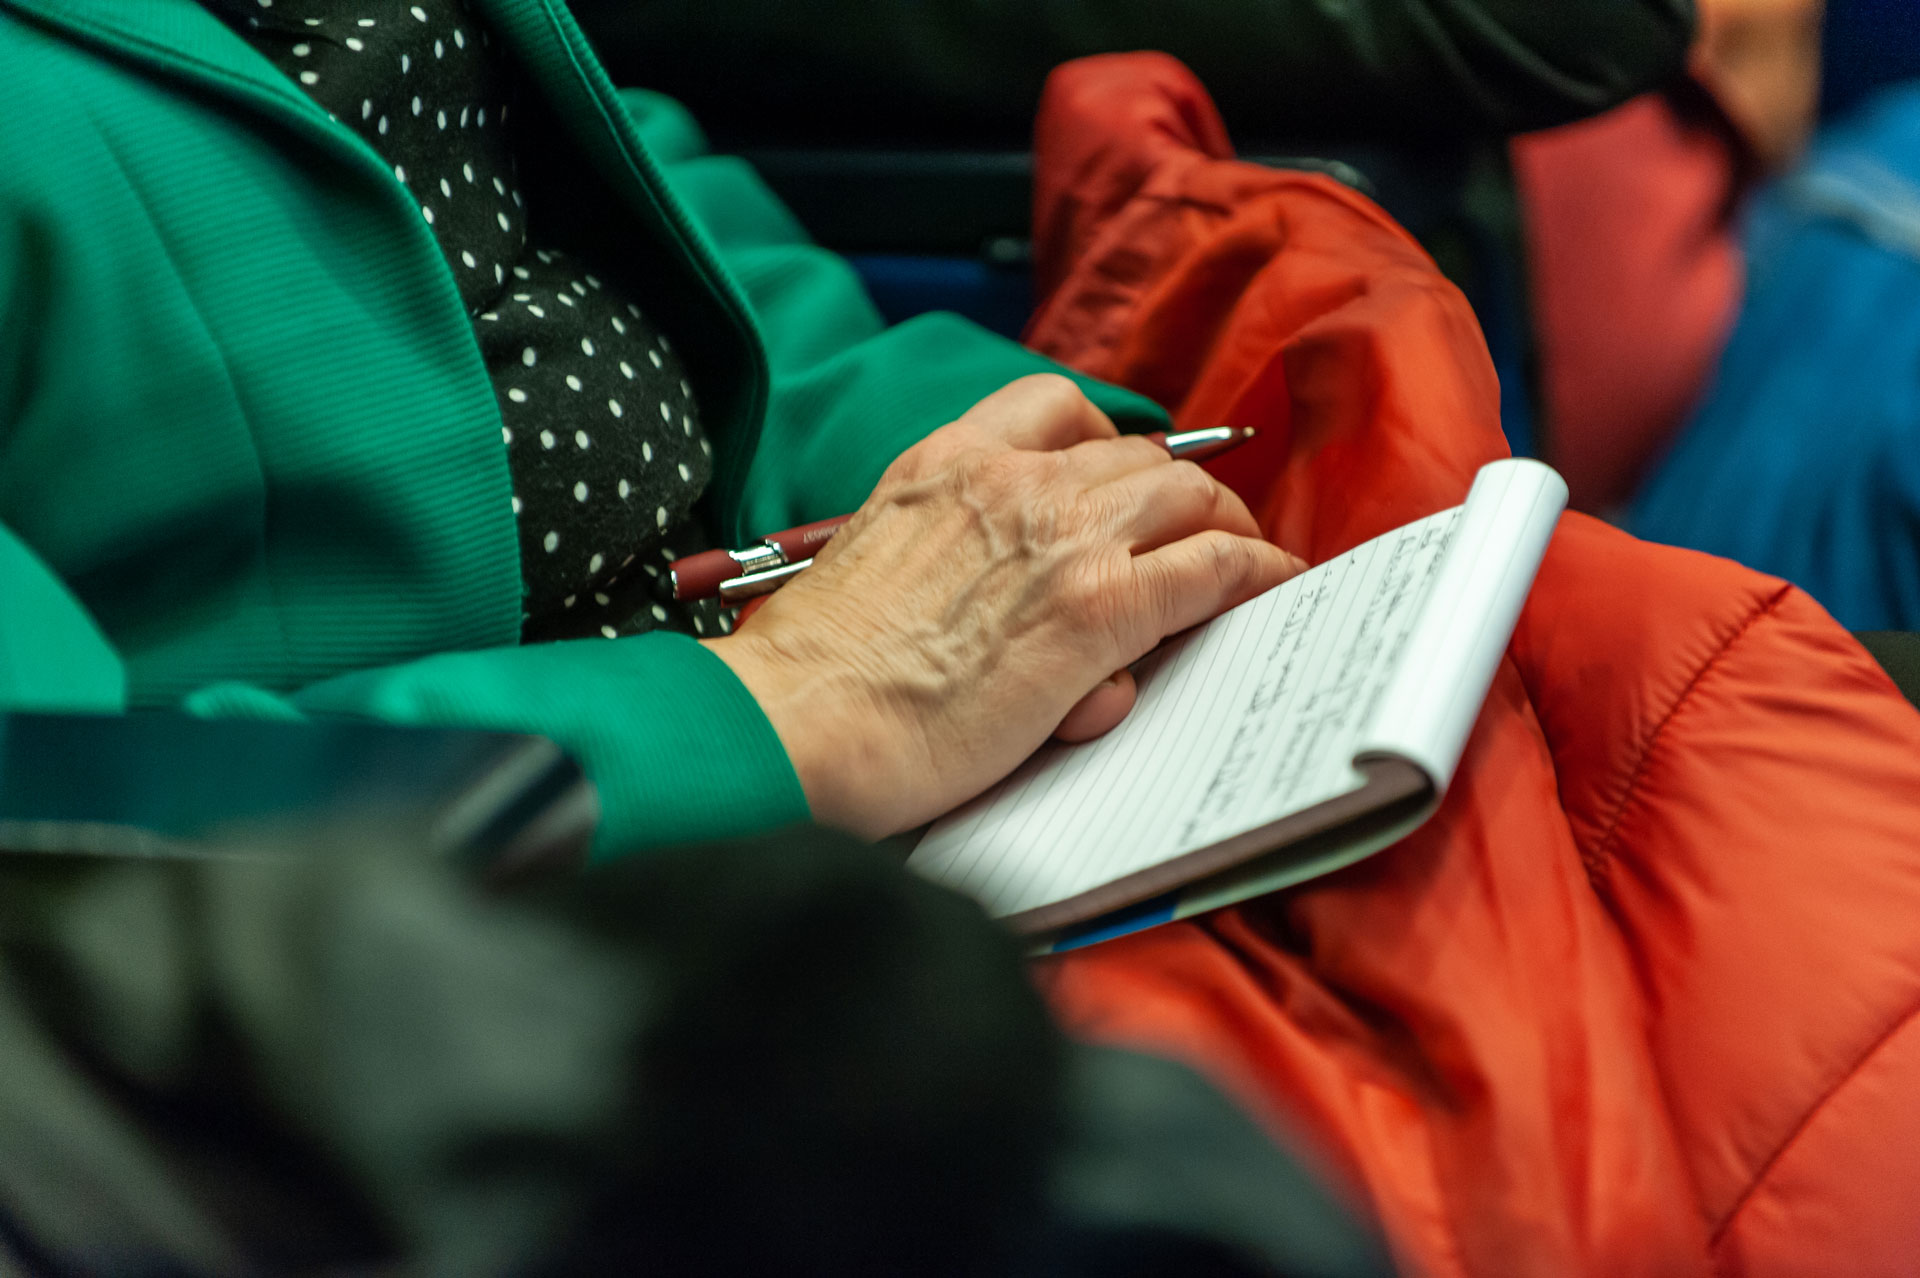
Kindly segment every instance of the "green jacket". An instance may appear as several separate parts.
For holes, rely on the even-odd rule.
[[[0,0],[0,708],[186,707],[198,713],[335,714],[546,733],[574,752],[602,791],[599,854],[772,828],[807,817],[805,799],[775,733],[731,671],[696,642],[673,634],[520,648],[518,555],[497,401],[453,280],[417,208],[382,160],[193,0]],[[724,540],[854,509],[895,454],[1008,380],[1051,364],[948,315],[885,329],[846,264],[815,247],[742,163],[707,155],[693,122],[664,98],[616,93],[558,0],[471,0],[526,74],[528,123],[551,141],[526,157],[535,217],[606,270],[620,271],[686,351],[717,453],[706,516]],[[1159,410],[1129,393],[1088,383],[1090,394],[1126,426],[1152,428]]]

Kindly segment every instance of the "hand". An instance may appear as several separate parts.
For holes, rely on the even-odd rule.
[[[1194,464],[1173,461],[1151,440],[1122,436],[1067,378],[1041,374],[1012,383],[899,457],[852,520],[821,550],[813,567],[778,592],[735,634],[708,642],[756,697],[790,755],[818,822],[877,838],[929,821],[1002,779],[1055,732],[1071,740],[1095,736],[1117,724],[1133,704],[1133,683],[1125,668],[1172,635],[1273,587],[1305,565],[1262,539],[1244,503]]]

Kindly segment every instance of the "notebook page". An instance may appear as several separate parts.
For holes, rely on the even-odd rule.
[[[1350,763],[1433,584],[1461,511],[1455,508],[1415,522],[1337,557],[1162,647],[1136,668],[1140,691],[1134,710],[1113,733],[1084,745],[1049,744],[1000,785],[936,823],[908,861],[917,872],[980,899],[995,916],[1014,914],[1069,898],[1140,870],[1347,793],[1363,782]]]
[[[1536,461],[1513,459],[1487,464],[1476,475],[1453,543],[1433,592],[1433,605],[1424,611],[1360,750],[1398,754],[1420,765],[1441,791],[1448,785],[1531,587],[1568,495],[1564,480],[1550,468]]]

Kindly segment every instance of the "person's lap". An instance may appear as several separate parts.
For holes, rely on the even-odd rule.
[[[1920,787],[1920,719],[1855,641],[1784,583],[1569,516],[1556,540],[1459,777],[1439,815],[1412,838],[1344,874],[1276,898],[1048,961],[1039,973],[1061,1016],[1085,1035],[1154,1047],[1200,1064],[1255,1106],[1326,1147],[1380,1214],[1405,1265],[1417,1271],[1704,1272],[1717,1263],[1762,1271],[1818,1245],[1863,1273],[1888,1267],[1899,1235],[1885,1205],[1914,1186],[1886,1173],[1903,1131],[1887,1085],[1920,1069],[1899,1029],[1920,991],[1920,947],[1906,923],[1920,907],[1920,859],[1909,845]],[[1029,336],[1047,354],[1155,394],[1182,420],[1267,425],[1268,439],[1222,467],[1283,546],[1317,560],[1462,495],[1476,465],[1499,453],[1496,389],[1466,306],[1377,209],[1321,180],[1242,168],[1180,141],[1182,121],[1206,110],[1198,87],[1156,71],[1168,121],[1151,155],[1106,131],[1107,88],[1060,84],[1041,123],[1041,155],[1081,185],[1054,192],[1074,257]],[[1866,1221],[1859,1231],[1784,1230],[1781,1202],[1791,1199],[1818,1217]],[[1104,145],[1118,153],[1104,167],[1074,163]]]

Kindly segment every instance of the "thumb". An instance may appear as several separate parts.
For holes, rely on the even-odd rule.
[[[1056,739],[1071,743],[1083,742],[1099,737],[1118,725],[1133,708],[1138,685],[1130,671],[1122,668],[1088,693],[1067,713],[1053,734]]]

